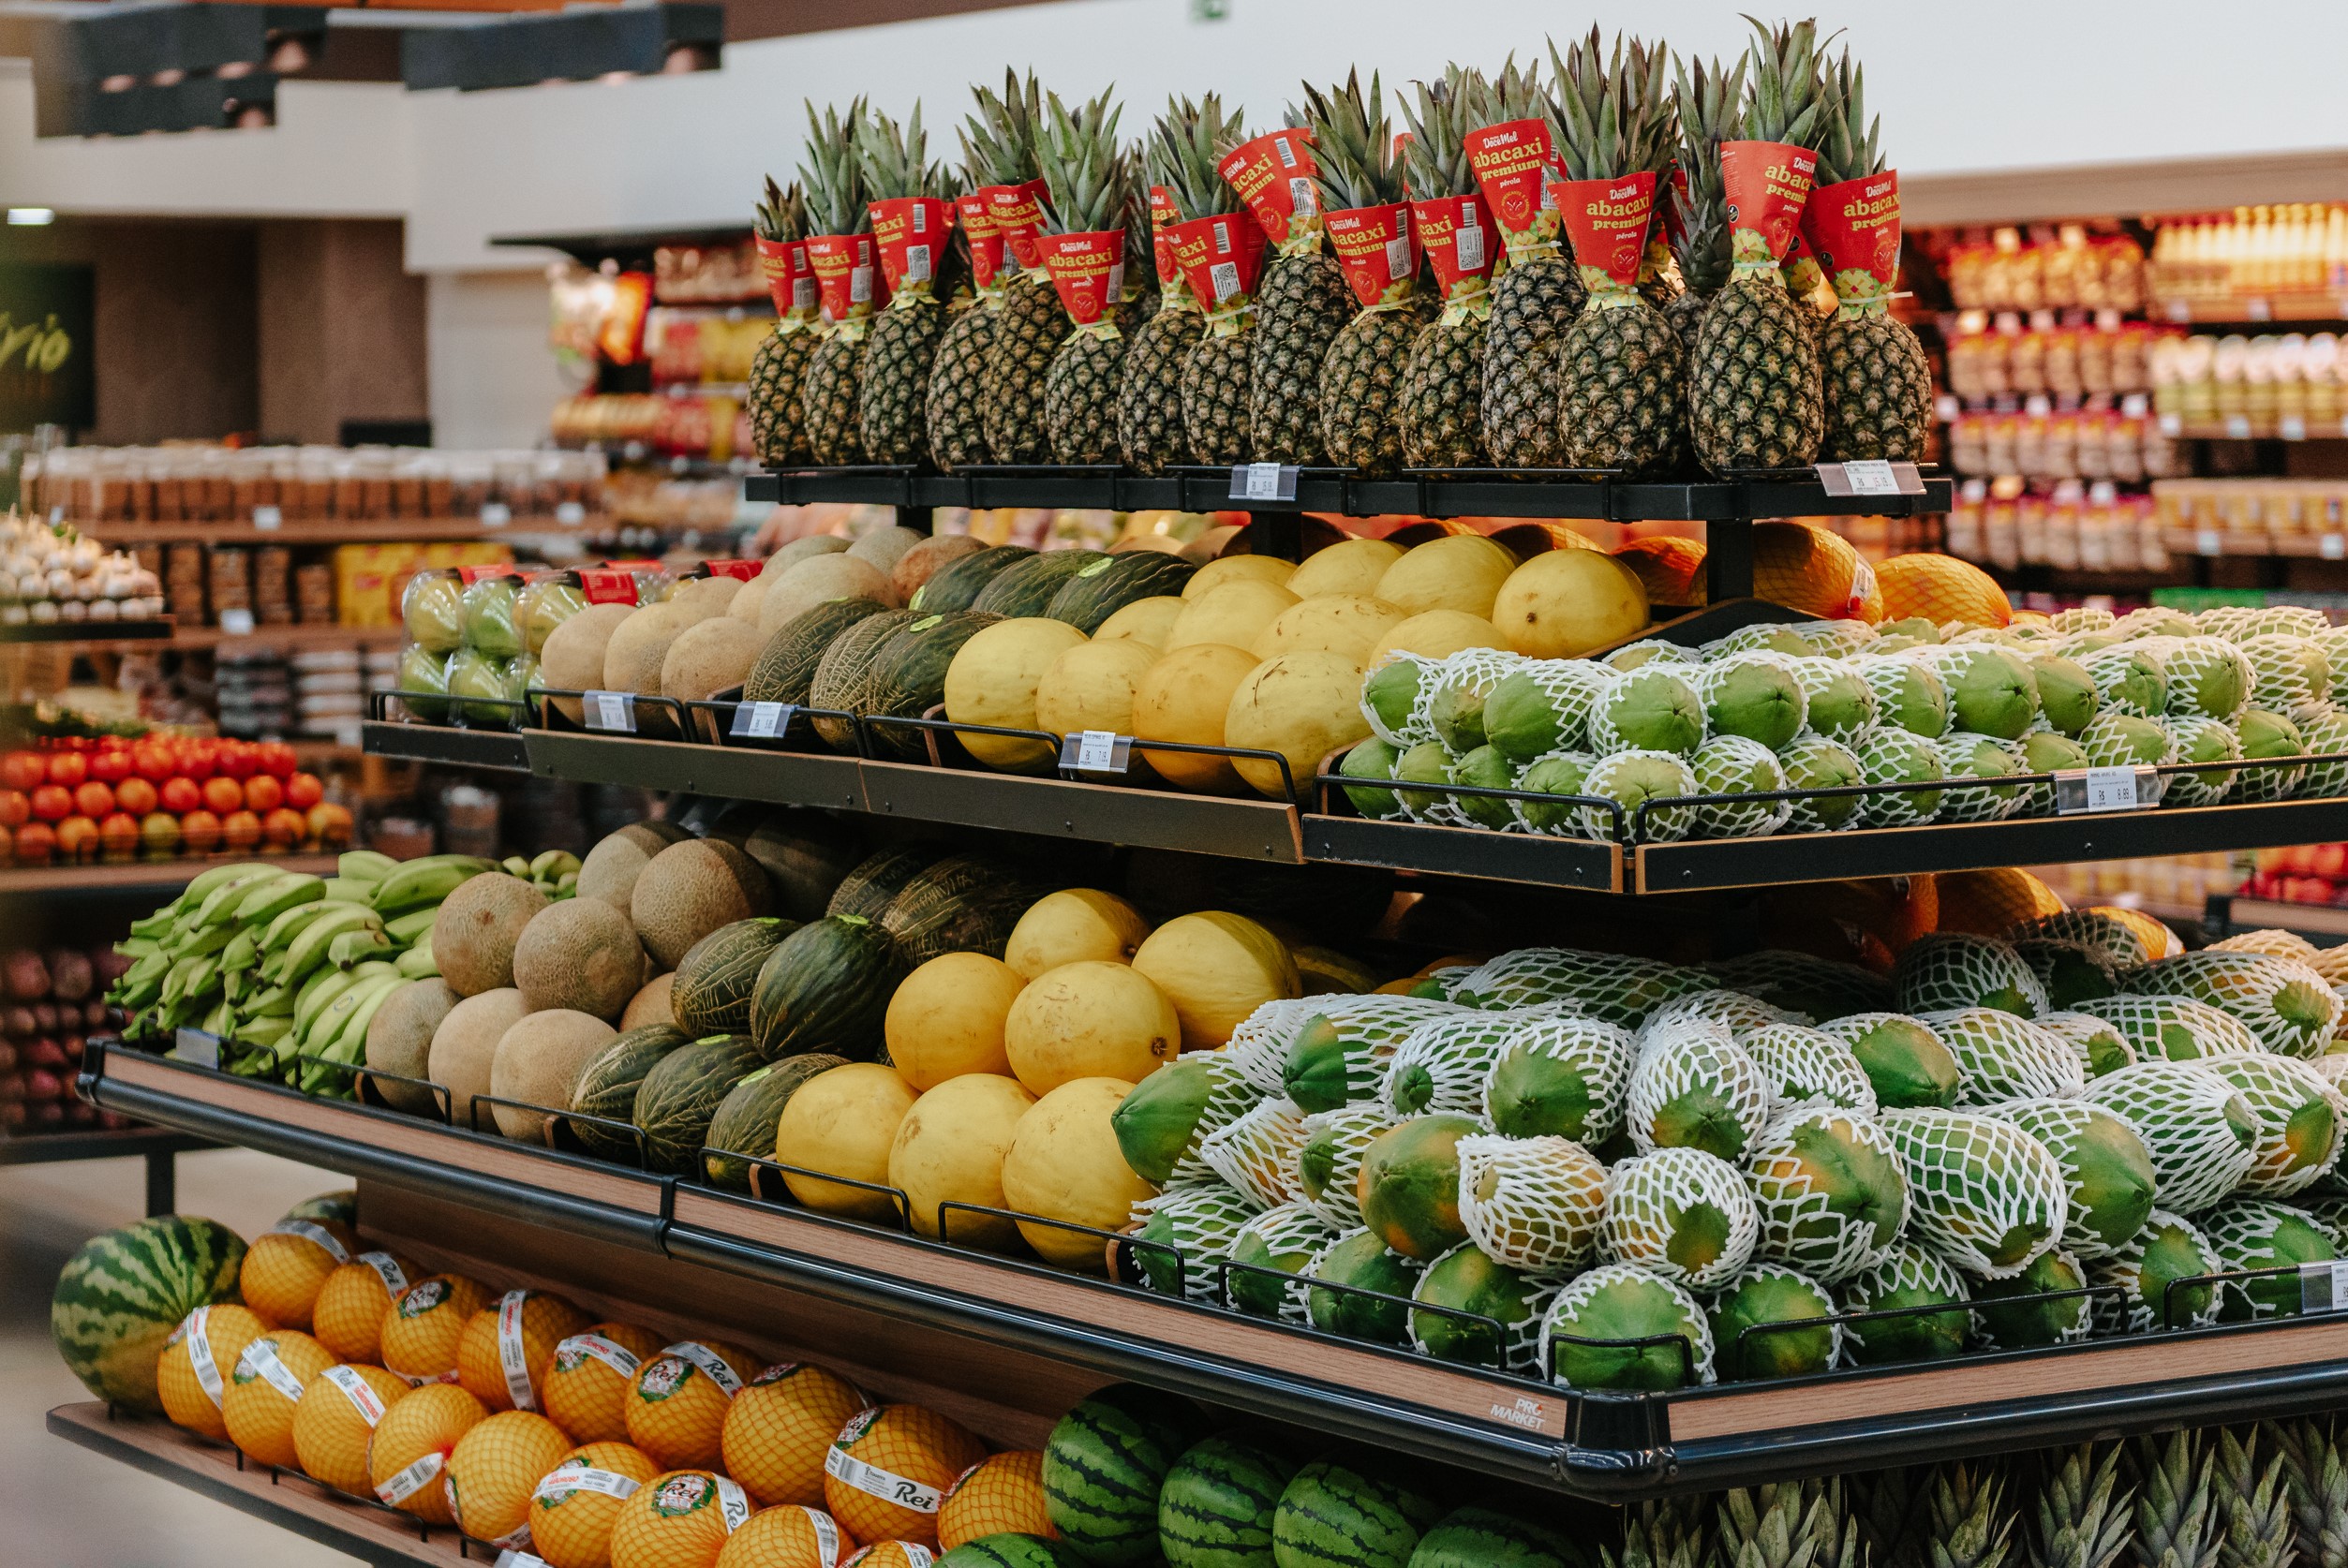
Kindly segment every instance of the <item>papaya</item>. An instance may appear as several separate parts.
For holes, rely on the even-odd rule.
[[[1479,1131],[1474,1119],[1451,1114],[1414,1117],[1378,1135],[1363,1157],[1356,1191],[1365,1223],[1391,1250],[1422,1263],[1428,1263],[1467,1239],[1458,1205],[1459,1167],[1457,1140]]]

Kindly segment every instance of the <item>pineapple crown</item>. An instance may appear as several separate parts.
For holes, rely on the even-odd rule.
[[[876,112],[868,116],[856,130],[856,152],[868,200],[943,195],[946,190],[946,175],[942,166],[925,166],[927,137],[921,122],[920,105],[916,103],[908,120],[901,124]]]
[[[1410,193],[1419,200],[1476,193],[1479,186],[1464,148],[1472,106],[1487,88],[1479,72],[1451,65],[1435,83],[1415,82],[1415,101],[1404,100],[1401,108],[1410,133],[1404,151]]]
[[[1316,183],[1329,211],[1400,202],[1404,195],[1404,165],[1394,155],[1390,125],[1385,114],[1380,80],[1375,72],[1365,99],[1355,69],[1343,86],[1325,95],[1308,84],[1304,88],[1308,123],[1315,139]]]
[[[1037,150],[1048,196],[1048,225],[1052,232],[1086,232],[1124,228],[1133,192],[1132,165],[1116,134],[1122,110],[1113,105],[1107,91],[1071,113],[1053,94],[1047,96],[1047,124]]]
[[[1169,100],[1167,112],[1158,119],[1141,155],[1151,183],[1167,187],[1181,216],[1185,220],[1238,212],[1241,201],[1216,167],[1227,139],[1243,138],[1242,112],[1235,111],[1226,119],[1218,95],[1208,93],[1196,104],[1186,98]]]
[[[2117,1446],[2107,1449],[2099,1460],[2092,1447],[2085,1445],[2068,1452],[2045,1478],[2035,1504],[2033,1529],[2026,1546],[2031,1568],[2110,1568],[2126,1550],[2133,1536],[2130,1515],[2134,1490],[2117,1487],[2121,1452]]]
[[[1732,71],[1724,72],[1719,64],[1692,58],[1678,74],[1675,93],[1679,124],[1678,165],[1687,186],[1672,193],[1680,221],[1673,249],[1685,284],[1701,296],[1715,292],[1732,271],[1731,243],[1726,223],[1720,142],[1732,137],[1738,106],[1744,97],[1747,61],[1740,60]]]
[[[1740,118],[1741,139],[1794,144],[1816,149],[1826,133],[1829,121],[1815,19],[1769,27],[1748,14],[1745,18],[1757,33],[1756,40],[1747,46],[1751,94],[1744,105]]]
[[[1663,176],[1673,157],[1673,103],[1667,50],[1618,35],[1610,58],[1603,51],[1600,33],[1594,25],[1587,38],[1572,45],[1562,61],[1552,45],[1553,70],[1559,87],[1557,105],[1563,134],[1559,150],[1568,176],[1576,180],[1606,179],[1644,171]]]
[[[1880,173],[1887,167],[1880,147],[1880,117],[1870,119],[1865,112],[1863,68],[1846,48],[1832,73],[1824,78],[1825,134],[1818,148],[1817,184],[1823,185]]]
[[[800,185],[795,182],[785,191],[769,175],[765,181],[764,198],[756,206],[753,225],[759,237],[773,243],[795,241],[806,233],[806,201]]]
[[[867,115],[867,100],[858,96],[843,115],[827,107],[820,116],[811,101],[807,104],[810,130],[804,161],[800,164],[800,179],[806,189],[809,219],[815,233],[843,235],[867,231],[870,223],[857,148]]]
[[[1537,118],[1547,124],[1553,143],[1561,139],[1556,105],[1541,86],[1538,61],[1528,67],[1518,67],[1512,53],[1507,58],[1498,76],[1489,79],[1475,77],[1477,92],[1468,107],[1467,129],[1477,129],[1511,121]]]
[[[1037,143],[1043,122],[1042,89],[1032,72],[1023,84],[1015,70],[1006,69],[1005,85],[1001,96],[985,87],[973,88],[978,111],[967,117],[959,134],[966,179],[973,188],[992,185],[1018,185],[1038,176]]]

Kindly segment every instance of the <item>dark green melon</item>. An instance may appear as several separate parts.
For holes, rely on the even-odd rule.
[[[898,893],[924,870],[947,856],[948,851],[941,847],[924,844],[885,849],[875,852],[852,869],[837,887],[823,913],[830,916],[854,915],[877,923]]]
[[[1146,598],[1179,595],[1198,568],[1175,554],[1152,550],[1135,550],[1089,563],[1061,586],[1044,614],[1071,625],[1091,636],[1118,610]]]
[[[578,1080],[569,1110],[633,1125],[637,1099],[646,1075],[660,1060],[691,1043],[692,1037],[671,1024],[654,1024],[629,1030],[609,1042]],[[635,1141],[583,1119],[570,1124],[582,1146],[603,1158],[632,1164],[635,1160]]]
[[[868,599],[843,599],[819,604],[793,618],[770,637],[744,682],[743,700],[808,705],[814,674],[822,658],[838,635],[865,618],[885,613],[886,606]]]
[[[1010,617],[1043,617],[1062,587],[1077,573],[1096,562],[1106,564],[1112,558],[1100,552],[1081,549],[1048,550],[1016,563],[995,576],[971,603],[970,610]]]
[[[1574,1546],[1558,1531],[1491,1508],[1469,1506],[1452,1511],[1425,1531],[1409,1560],[1409,1568],[1566,1568],[1587,1561],[1587,1554]]]
[[[1022,546],[1004,545],[987,548],[960,557],[931,576],[914,595],[907,608],[915,614],[968,610],[995,577],[1037,554]]]
[[[750,1159],[773,1159],[780,1116],[795,1091],[818,1073],[846,1063],[843,1058],[811,1052],[756,1069],[736,1084],[720,1104],[710,1123],[703,1166],[710,1185],[741,1192],[751,1191]]]
[[[1158,1501],[1162,1485],[1177,1460],[1200,1436],[1203,1420],[1196,1408],[1179,1398],[1133,1384],[1115,1384],[1098,1391],[1074,1407],[1055,1427],[1043,1453],[1042,1480],[1048,1516],[1059,1532],[1063,1551],[1095,1568],[1143,1568],[1156,1561],[1158,1550]]]
[[[288,1220],[334,1220],[355,1226],[358,1222],[358,1205],[356,1191],[347,1189],[315,1195],[292,1206],[283,1217]]]
[[[1001,959],[1014,925],[1047,890],[1024,878],[1017,868],[983,852],[951,855],[920,871],[897,893],[880,917],[880,925],[896,942],[900,961],[908,970],[947,952],[968,951]]]
[[[1241,1429],[1211,1435],[1184,1452],[1165,1477],[1157,1498],[1158,1546],[1167,1568],[1273,1568],[1272,1526],[1281,1495],[1303,1462],[1268,1442],[1256,1441]]]
[[[1423,1533],[1443,1516],[1436,1501],[1401,1480],[1400,1467],[1389,1461],[1365,1459],[1355,1461],[1319,1460],[1300,1468],[1284,1491],[1272,1521],[1276,1568],[1407,1568]]]
[[[777,913],[796,924],[822,916],[841,882],[866,856],[860,835],[840,821],[813,810],[761,808],[755,823],[738,844],[766,872]]]
[[[923,615],[896,629],[871,655],[854,712],[874,716],[919,718],[943,703],[944,679],[955,655],[976,633],[1001,617],[992,614],[974,611]],[[927,757],[926,733],[917,728],[891,725],[868,725],[872,744],[881,754],[909,761]]]
[[[1064,1568],[1066,1561],[1054,1543],[1043,1537],[1017,1532],[998,1532],[961,1544],[937,1559],[935,1568]]]
[[[67,1367],[94,1397],[130,1411],[160,1415],[156,1376],[157,1359],[181,1321],[198,1307],[237,1302],[245,1243],[233,1232],[207,1219],[164,1214],[102,1233],[83,1244],[60,1272],[50,1304],[52,1339]]]
[[[873,654],[896,630],[918,618],[914,611],[892,610],[861,618],[835,635],[818,661],[810,680],[807,705],[819,709],[859,714],[862,690]],[[821,737],[835,751],[851,752],[855,749],[854,726],[847,720],[817,717],[811,720]]]
[[[883,1044],[882,1020],[899,969],[892,940],[877,923],[844,914],[812,922],[789,934],[765,958],[754,984],[750,1032],[765,1061],[823,1050],[854,1061],[877,1059]]]
[[[678,1028],[693,1039],[708,1034],[749,1032],[751,993],[760,969],[773,949],[797,926],[795,922],[769,915],[734,922],[707,934],[679,959],[672,981],[671,1009]]]
[[[700,1155],[718,1108],[741,1079],[765,1063],[753,1043],[748,1036],[725,1035],[696,1041],[668,1052],[646,1072],[634,1101],[634,1123],[645,1136],[648,1167],[661,1175],[692,1176],[700,1167]]]

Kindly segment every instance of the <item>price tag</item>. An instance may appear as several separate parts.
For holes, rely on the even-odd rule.
[[[1954,422],[1962,411],[1959,400],[1951,394],[1941,393],[1935,400],[1936,418],[1939,422],[1948,423]]]
[[[2162,412],[2159,417],[2159,428],[2163,436],[2173,438],[2181,436],[2184,427],[2182,415],[2173,412]]]
[[[1914,463],[1896,463],[1880,460],[1861,460],[1836,464],[1818,464],[1815,469],[1827,495],[1836,496],[1883,496],[1924,494],[1924,482]]]
[[[2183,299],[2175,299],[2164,302],[2163,312],[2167,319],[2173,322],[2190,322],[2192,315],[2191,302]]]
[[[219,629],[225,634],[231,636],[248,636],[255,630],[255,619],[252,612],[246,608],[230,608],[221,611],[218,619]]]
[[[66,520],[66,507],[62,504],[53,504],[51,510],[49,520],[52,526],[62,523]]]
[[[1132,738],[1110,732],[1088,731],[1072,732],[1063,737],[1060,765],[1080,771],[1122,773],[1128,770]]]
[[[795,705],[774,702],[739,703],[735,710],[730,734],[740,738],[771,739],[784,732]]]
[[[2348,557],[2348,539],[2340,534],[2333,533],[2319,536],[2317,553],[2320,558],[2330,560],[2341,560]]]
[[[2140,392],[2132,392],[2124,395],[2120,403],[2120,410],[2124,417],[2141,419],[2148,412],[2149,403],[2147,394]]]
[[[2272,319],[2272,306],[2270,301],[2264,297],[2251,297],[2244,302],[2246,318],[2252,321],[2266,321]]]
[[[2242,414],[2231,414],[2225,418],[2225,429],[2228,439],[2248,439],[2251,437],[2252,428],[2249,416]]]
[[[507,1547],[500,1552],[494,1563],[494,1568],[549,1568],[544,1560],[528,1552]]]
[[[556,523],[567,526],[577,526],[583,525],[586,519],[586,509],[582,503],[572,500],[558,503],[554,513]]]
[[[2291,441],[2304,441],[2307,437],[2306,421],[2302,415],[2286,415],[2280,418],[2278,424],[2278,435],[2281,439]]]
[[[1241,501],[1291,501],[1296,500],[1299,467],[1272,463],[1254,463],[1233,466],[1228,498]]]
[[[2299,1268],[2302,1312],[2326,1312],[2348,1309],[2348,1259],[2304,1264]]]
[[[634,693],[605,690],[591,690],[585,693],[584,713],[588,729],[633,734],[636,727],[633,717]]]
[[[2222,554],[2222,539],[2218,530],[2204,527],[2196,530],[2194,536],[2194,547],[2197,554],[2207,556],[2214,556]]]
[[[272,531],[281,528],[283,520],[280,507],[273,506],[256,506],[252,519],[252,525],[256,530]]]
[[[2164,781],[2156,769],[2146,764],[2055,771],[2054,777],[2058,814],[2082,814],[2136,810],[2157,806],[2164,789]]]
[[[480,523],[484,527],[502,527],[511,523],[513,515],[510,506],[505,503],[493,501],[483,504],[480,514]]]
[[[215,1071],[220,1069],[221,1038],[199,1029],[183,1027],[176,1030],[173,1058]]]

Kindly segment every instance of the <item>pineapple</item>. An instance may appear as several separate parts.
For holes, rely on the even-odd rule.
[[[1698,458],[1716,474],[1806,466],[1817,458],[1824,419],[1818,354],[1802,305],[1791,298],[1767,240],[1755,229],[1732,228],[1733,273],[1706,308],[1690,365],[1690,428]],[[1774,30],[1755,24],[1760,40],[1748,48],[1749,75],[1739,140],[1799,143],[1823,113],[1813,22]],[[1717,146],[1705,151],[1716,166]]]
[[[1916,1490],[1920,1471],[1892,1469],[1852,1479],[1856,1506],[1853,1512],[1866,1553],[1865,1560],[1870,1568],[1913,1568],[1924,1560],[1916,1537],[1922,1505]]]
[[[1995,1476],[1961,1462],[1938,1469],[1924,1501],[1930,1530],[1923,1545],[1928,1568],[2000,1568],[2012,1552],[2013,1516],[2002,1506],[2002,1483]]]
[[[2156,1438],[2139,1438],[2131,1447],[2139,1482],[2133,1509],[2135,1529],[2132,1548],[2138,1568],[2216,1568],[2222,1546],[2223,1514],[2212,1497],[2212,1474],[2196,1433],[2179,1430],[2163,1442]]]
[[[1404,363],[1423,319],[1416,312],[1415,275],[1397,278],[1379,300],[1362,308],[1338,334],[1322,364],[1318,392],[1323,438],[1330,463],[1375,476],[1392,475],[1401,464],[1403,448],[1398,402]],[[1404,200],[1404,163],[1394,155],[1390,126],[1383,112],[1380,82],[1375,73],[1366,104],[1349,80],[1346,92],[1329,98],[1307,87],[1307,118],[1315,135],[1319,187],[1325,208],[1333,211],[1394,204]]]
[[[1193,463],[1211,466],[1235,465],[1249,460],[1254,445],[1251,415],[1255,332],[1259,321],[1256,302],[1263,281],[1256,278],[1256,290],[1209,303],[1206,330],[1184,362],[1180,380],[1184,429]],[[1237,229],[1243,202],[1211,164],[1212,182],[1199,174],[1196,199],[1203,209],[1198,216],[1232,214]],[[1246,139],[1240,120],[1235,115],[1213,144],[1216,162]]]
[[[1326,462],[1318,394],[1322,366],[1337,337],[1354,314],[1354,299],[1339,261],[1324,248],[1320,222],[1300,204],[1297,218],[1261,276],[1250,348],[1249,392],[1250,457],[1256,461],[1315,466]],[[1333,96],[1360,99],[1357,73]],[[1320,101],[1308,86],[1308,101]]]
[[[2111,1568],[2127,1548],[2131,1532],[2132,1490],[2118,1487],[2120,1452],[2117,1447],[2106,1450],[2099,1463],[2090,1445],[2063,1454],[2059,1464],[2052,1467],[2038,1493],[2027,1550],[2032,1568]]]
[[[1119,392],[1117,421],[1120,453],[1126,466],[1142,474],[1161,474],[1168,465],[1191,462],[1192,449],[1184,425],[1181,384],[1185,364],[1207,330],[1205,311],[1187,283],[1178,275],[1166,285],[1160,309],[1133,334]],[[1168,221],[1187,220],[1231,209],[1235,200],[1216,170],[1217,150],[1227,128],[1237,129],[1237,116],[1226,123],[1219,97],[1211,92],[1197,104],[1186,98],[1170,100],[1144,149],[1143,163],[1151,182],[1165,191],[1173,209]]]
[[[959,252],[941,240],[947,231],[941,226],[915,244],[921,246],[894,288],[888,305],[872,324],[865,357],[859,402],[859,432],[867,463],[926,466],[930,458],[926,403],[934,360],[948,324],[945,305],[959,273]],[[875,113],[860,127],[857,149],[869,201],[941,197],[946,192],[943,169],[924,166],[927,142],[917,104],[904,126]]]
[[[1071,115],[1055,96],[1048,97],[1047,128],[1038,149],[1049,198],[1048,229],[1057,234],[1126,229],[1131,214],[1133,187],[1130,160],[1116,141],[1119,112],[1103,94]],[[1115,428],[1119,384],[1128,342],[1113,309],[1105,309],[1097,320],[1075,326],[1050,361],[1045,378],[1044,414],[1053,457],[1063,465],[1099,465],[1118,462]],[[1125,297],[1124,280],[1139,269],[1139,259],[1130,254],[1130,236],[1125,259],[1110,272],[1108,306]]]
[[[1831,281],[1841,302],[1820,332],[1819,344],[1824,396],[1823,456],[1829,460],[1879,459],[1912,461],[1922,456],[1931,420],[1932,388],[1930,365],[1913,330],[1890,315],[1887,285],[1863,267],[1839,269]],[[1863,71],[1846,52],[1827,84],[1826,133],[1818,153],[1817,184],[1820,186],[1882,173],[1886,166],[1879,149],[1879,125],[1865,115]]]
[[[861,379],[870,326],[869,300],[851,305],[847,318],[825,323],[802,377],[802,404],[810,452],[814,463],[831,467],[864,462],[859,415]],[[865,100],[858,98],[843,116],[827,109],[820,118],[809,103],[810,137],[801,176],[808,194],[810,225],[817,235],[854,235],[869,232],[870,223],[856,145],[866,116]]]
[[[982,397],[984,429],[989,456],[996,464],[1037,464],[1051,458],[1043,410],[1045,372],[1074,325],[1041,267],[1016,272],[1006,281],[987,355]],[[1040,176],[1036,147],[1043,118],[1040,88],[1032,74],[1022,86],[1015,75],[1007,76],[1003,96],[979,91],[980,115],[996,185],[1019,185]]]
[[[805,463],[809,458],[801,394],[802,375],[815,341],[813,307],[794,304],[780,310],[775,331],[760,342],[750,364],[748,399],[758,457],[771,466]],[[799,241],[805,233],[806,209],[803,192],[795,182],[786,193],[769,177],[765,183],[765,200],[757,206],[755,223],[758,238],[777,244]]]
[[[1716,61],[1708,66],[1699,58],[1678,76],[1676,86],[1680,143],[1672,194],[1674,220],[1670,227],[1670,243],[1684,289],[1662,308],[1691,355],[1706,308],[1731,274],[1731,244],[1717,145],[1733,135],[1735,116],[1743,99],[1746,65],[1741,59],[1732,72],[1724,73]]]
[[[2212,1506],[2219,1522],[2219,1561],[2222,1568],[2291,1568],[2296,1550],[2296,1527],[2285,1472],[2285,1457],[2280,1453],[2261,1464],[2255,1428],[2247,1439],[2237,1439],[2233,1430],[2218,1430],[2216,1462],[2211,1468]]]
[[[1417,468],[1457,468],[1479,465],[1485,457],[1481,420],[1482,367],[1493,300],[1487,279],[1479,270],[1458,280],[1447,294],[1439,317],[1414,337],[1404,366],[1398,412],[1405,465]],[[1476,194],[1477,185],[1463,144],[1470,105],[1483,90],[1478,74],[1451,66],[1438,82],[1417,84],[1416,103],[1404,106],[1411,135],[1405,150],[1409,188],[1417,200]]]
[[[1589,300],[1563,335],[1557,352],[1560,461],[1568,467],[1648,473],[1678,466],[1683,458],[1686,348],[1665,317],[1636,290],[1636,277],[1615,280],[1598,264],[1579,267]],[[1612,180],[1646,172],[1665,181],[1672,154],[1672,108],[1666,76],[1666,52],[1617,37],[1610,64],[1603,61],[1598,31],[1595,28],[1558,66],[1564,161],[1571,180]]]
[[[1004,247],[997,273],[976,288],[974,301],[954,312],[936,352],[924,407],[933,460],[944,471],[952,472],[962,465],[986,463],[990,455],[985,428],[986,377],[996,329],[1017,263]],[[1022,140],[1016,132],[1027,124],[1009,112],[994,113],[989,108],[1020,100],[1016,77],[1008,78],[1005,98],[998,99],[986,89],[974,89],[983,112],[968,117],[959,132],[965,185],[973,194],[991,185],[1017,185],[1033,175],[1032,136]],[[966,244],[973,237],[968,223],[962,230]]]
[[[1582,309],[1586,293],[1576,266],[1552,228],[1537,227],[1524,233],[1508,233],[1507,266],[1494,285],[1483,375],[1481,416],[1487,450],[1494,466],[1514,468],[1552,468],[1559,464],[1555,348],[1558,337]],[[1512,60],[1505,64],[1498,79],[1485,85],[1471,118],[1470,128],[1537,117],[1548,123],[1553,147],[1561,141],[1555,106],[1540,88],[1538,67],[1520,71]]]
[[[2311,1419],[2297,1423],[2268,1423],[2266,1427],[2277,1440],[2285,1459],[2289,1497],[2296,1528],[2297,1568],[2348,1568],[2348,1464],[2343,1464],[2333,1428],[2326,1422]]]
[[[1716,1522],[1720,1568],[1818,1568],[1821,1541],[1811,1528],[1812,1516],[1823,1501],[1812,1499],[1805,1487],[1795,1483],[1778,1483],[1749,1489],[1740,1488],[1722,1493]]]
[[[1746,1568],[1735,1561],[1716,1565],[1703,1536],[1702,1524],[1687,1499],[1646,1501],[1625,1510],[1620,1553],[1601,1546],[1598,1558],[1603,1568]],[[1806,1561],[1799,1568],[1813,1568]]]

